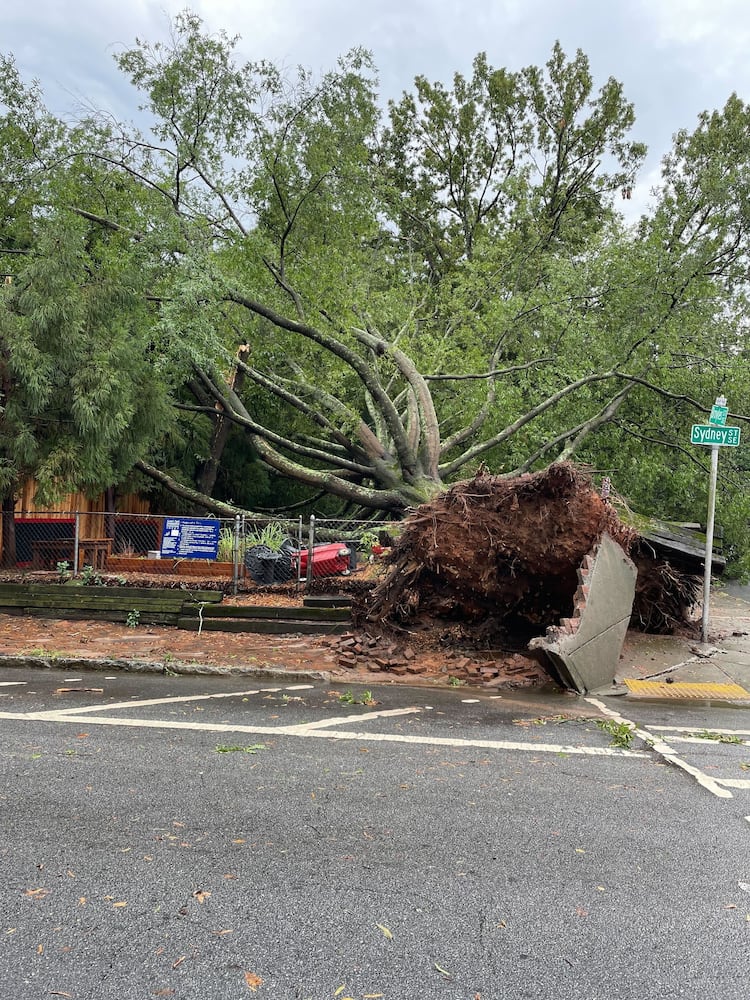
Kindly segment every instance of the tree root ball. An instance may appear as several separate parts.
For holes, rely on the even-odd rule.
[[[480,472],[471,480],[459,483],[414,511],[406,520],[389,556],[387,577],[374,589],[368,613],[369,621],[401,626],[427,618],[460,621],[467,625],[478,624],[489,634],[537,635],[571,613],[578,582],[578,568],[605,531],[629,553],[637,545],[638,533],[620,521],[614,508],[597,494],[588,472],[570,463],[557,463],[540,472],[509,478]],[[674,575],[659,573],[640,591],[657,604],[663,595],[660,580],[671,584],[667,615],[639,610],[636,618],[670,628],[682,610],[675,601]],[[639,574],[648,574],[648,561],[639,552]]]

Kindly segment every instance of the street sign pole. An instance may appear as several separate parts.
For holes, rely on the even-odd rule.
[[[713,444],[711,448],[709,489],[704,572],[702,625],[702,643],[708,643],[710,592],[715,509],[717,481],[719,446]]]
[[[718,460],[719,446],[727,444],[735,445],[734,434],[729,437],[724,436],[723,430],[728,413],[727,400],[724,396],[717,396],[709,418],[709,428],[702,428],[701,431],[708,430],[712,427],[721,428],[722,432],[717,431],[718,437],[714,435],[708,438],[711,442],[710,475],[709,483],[704,570],[702,623],[702,643],[708,643],[710,603],[710,594],[715,508],[718,472]],[[736,438],[739,445],[739,430],[736,430]],[[693,435],[697,432],[694,427]],[[708,442],[704,436],[702,440]]]

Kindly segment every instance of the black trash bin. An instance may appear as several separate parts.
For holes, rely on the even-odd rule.
[[[288,540],[281,545],[281,550],[277,552],[262,544],[253,546],[246,551],[244,563],[247,571],[251,578],[256,584],[265,585],[287,582],[293,576],[292,561],[292,552],[296,551],[292,542]]]
[[[283,558],[282,554],[277,552],[270,552],[259,556],[259,561],[261,565],[261,570],[263,578],[263,583],[269,585],[277,582],[276,577],[276,567]]]
[[[265,577],[266,571],[266,557],[273,554],[272,550],[267,546],[263,545],[256,545],[247,549],[244,560],[246,569],[252,580],[257,584],[262,585],[274,580],[267,581]],[[272,563],[267,564],[272,567]]]

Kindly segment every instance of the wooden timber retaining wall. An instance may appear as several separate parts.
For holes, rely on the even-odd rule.
[[[168,625],[185,629],[280,634],[339,634],[351,626],[350,609],[346,600],[321,602],[311,598],[308,605],[301,607],[263,607],[255,605],[222,605],[222,592],[211,590],[185,591],[181,589],[83,586],[69,583],[60,585],[18,584],[0,584],[0,613],[70,620],[93,620],[127,623]]]

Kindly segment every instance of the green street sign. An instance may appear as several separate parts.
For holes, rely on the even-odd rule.
[[[740,443],[740,427],[734,426],[692,425],[691,434],[691,444],[710,446],[722,446],[737,447]]]
[[[709,424],[716,426],[723,426],[726,424],[726,420],[728,413],[728,406],[713,404],[709,418]]]

